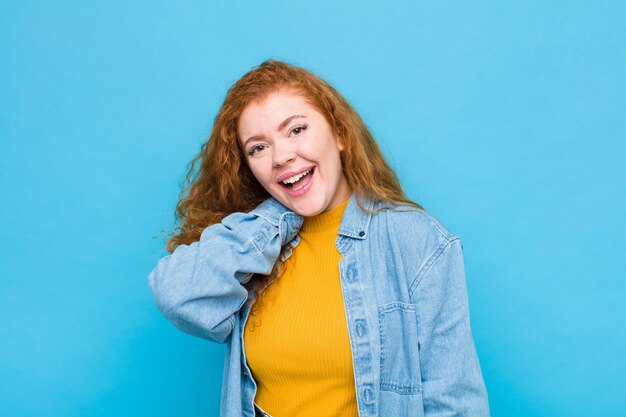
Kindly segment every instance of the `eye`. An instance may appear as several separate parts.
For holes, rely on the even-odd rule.
[[[305,124],[294,127],[290,132],[296,135],[297,135],[301,134],[303,131],[307,129],[308,125]]]
[[[250,157],[251,156],[255,155],[256,153],[261,151],[265,149],[266,145],[260,144],[258,144],[248,149],[247,153]]]

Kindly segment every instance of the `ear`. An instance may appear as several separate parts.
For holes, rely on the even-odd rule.
[[[340,152],[344,150],[344,147],[342,139],[337,137],[336,139],[336,143],[338,148]]]

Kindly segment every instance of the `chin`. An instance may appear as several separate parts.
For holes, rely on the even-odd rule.
[[[294,212],[304,217],[310,217],[315,216],[322,213],[322,212],[321,208],[320,210],[294,210]]]
[[[304,203],[296,205],[289,201],[284,201],[281,199],[278,200],[282,202],[281,203],[300,216],[309,217],[315,216],[323,212],[325,207],[322,203],[318,202],[308,203]]]

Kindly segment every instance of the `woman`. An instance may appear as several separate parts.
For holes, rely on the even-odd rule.
[[[221,416],[461,416],[487,416],[489,412],[486,392],[470,329],[461,240],[407,197],[360,116],[335,89],[308,71],[277,61],[267,61],[245,75],[231,87],[215,120],[211,136],[192,163],[177,210],[180,230],[167,244],[170,255],[160,260],[148,279],[158,307],[179,329],[191,334],[227,345],[221,401]]]

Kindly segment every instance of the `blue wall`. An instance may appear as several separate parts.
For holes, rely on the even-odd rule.
[[[163,230],[173,227],[173,210],[186,166],[210,132],[211,122],[230,84],[264,59],[277,58],[309,68],[335,85],[354,105],[371,128],[410,195],[463,239],[473,329],[494,416],[619,416],[626,407],[626,282],[626,170],[626,5],[616,1],[518,1],[398,2],[392,7],[381,2],[346,1],[288,2],[223,1],[45,2],[12,1],[0,4],[0,213],[2,233],[0,267],[0,416],[210,416],[218,414],[224,348],[179,332],[156,311],[145,277],[165,251]]]

